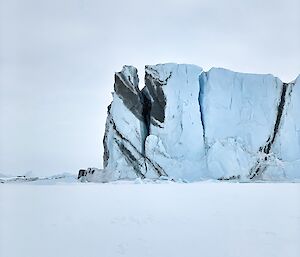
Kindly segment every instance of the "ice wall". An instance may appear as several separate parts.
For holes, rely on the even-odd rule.
[[[104,139],[104,168],[101,173],[109,172],[110,176],[116,179],[147,178],[157,178],[166,177],[191,181],[210,178],[210,179],[229,180],[233,179],[242,180],[300,178],[300,77],[290,83],[284,83],[279,79],[271,75],[237,73],[229,70],[218,68],[213,68],[207,72],[194,65],[169,63],[145,66],[145,87],[140,91],[137,69],[131,66],[124,66],[122,71],[115,73],[113,100],[108,109],[108,114]]]

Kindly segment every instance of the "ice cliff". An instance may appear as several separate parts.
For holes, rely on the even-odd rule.
[[[90,169],[81,176],[89,180],[100,178],[107,180],[141,178],[168,178],[192,181],[204,179],[215,179],[224,180],[235,179],[240,180],[300,178],[300,77],[290,83],[284,83],[279,79],[271,75],[245,74],[219,68],[213,68],[207,72],[194,65],[180,64],[161,64],[152,66],[145,66],[145,87],[139,90],[138,70],[131,66],[124,66],[122,71],[115,73],[113,100],[109,107],[104,138],[103,170]]]

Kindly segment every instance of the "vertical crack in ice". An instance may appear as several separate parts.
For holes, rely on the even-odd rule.
[[[163,86],[167,84],[168,80],[173,76],[171,71],[168,76],[162,81],[159,77],[159,73],[154,69],[146,65],[145,70],[145,86],[141,91],[143,106],[143,118],[146,130],[146,136],[144,137],[143,148],[143,153],[145,160],[146,172],[148,169],[148,164],[151,165],[159,176],[167,176],[166,172],[164,171],[162,167],[153,161],[150,160],[146,155],[145,146],[146,148],[146,139],[150,134],[150,126],[152,125],[158,127],[163,128],[163,124],[165,120],[165,116],[166,98],[163,90]],[[152,71],[147,73],[147,69]]]
[[[150,118],[151,106],[151,102],[146,96],[144,92],[142,90],[141,95],[142,95],[143,107],[142,113],[143,119],[144,131],[141,131],[142,135],[142,149],[144,155],[145,153],[145,147],[146,139],[150,134]]]
[[[276,119],[272,134],[271,134],[263,147],[260,147],[259,152],[263,154],[263,158],[259,158],[254,166],[250,169],[249,176],[250,179],[253,179],[263,174],[267,167],[268,156],[270,152],[275,140],[278,133],[279,128],[282,121],[282,117],[284,109],[286,104],[287,92],[290,86],[291,88],[293,84],[293,83],[287,84],[289,83],[283,83],[282,86],[281,94],[279,103],[277,108],[277,112]],[[291,92],[291,90],[288,95],[290,98]]]
[[[202,72],[199,77],[199,94],[198,98],[200,115],[200,119],[203,131],[203,138],[205,149],[205,153],[207,150],[206,136],[205,125],[204,108],[204,93],[205,88],[204,88],[206,84],[207,80],[207,76],[206,72]]]

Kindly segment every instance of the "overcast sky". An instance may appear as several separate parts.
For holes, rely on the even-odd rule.
[[[138,67],[143,78],[143,65],[169,62],[197,64],[207,70],[213,66],[229,68],[236,71],[256,73],[271,73],[287,82],[293,80],[300,72],[300,0],[243,0],[226,0],[221,1],[205,0],[154,0],[150,1],[134,0],[119,1],[83,0],[0,0],[0,173],[9,174],[23,174],[30,171],[38,175],[46,175],[64,172],[77,172],[78,168],[102,167],[102,141],[106,116],[106,107],[110,103],[114,72],[120,70],[125,63]]]

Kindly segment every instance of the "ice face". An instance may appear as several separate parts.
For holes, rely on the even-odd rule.
[[[150,137],[146,139],[146,145],[145,154],[155,160],[164,170],[170,176],[175,178],[190,177],[197,178],[201,177],[201,171],[203,167],[204,146],[203,137],[203,130],[200,116],[199,101],[198,103],[199,93],[199,77],[202,72],[202,68],[192,65],[165,64],[165,65],[146,66],[146,95],[151,102],[150,127],[149,131]],[[164,119],[156,119],[157,108],[160,108],[161,116]]]
[[[196,65],[170,63],[145,66],[145,87],[139,91],[139,80],[136,67],[124,66],[121,72],[115,73],[113,100],[109,108],[104,139],[104,170],[101,176],[108,170],[110,174],[114,174],[113,178],[158,178],[162,176],[177,179],[183,179],[191,181],[209,178],[225,180],[230,179],[248,180],[262,178],[281,179],[285,177],[300,178],[300,78],[291,83],[284,83],[272,75],[248,74],[235,72],[219,68],[213,68],[206,73]],[[88,180],[93,180],[91,175]]]
[[[217,174],[223,178],[234,176],[239,176],[248,177],[251,167],[255,165],[255,159],[260,159],[260,148],[264,147],[268,140],[273,135],[274,127],[277,116],[277,107],[280,101],[283,84],[279,79],[271,75],[244,74],[218,68],[213,68],[209,72],[201,74],[200,81],[201,93],[199,98],[202,112],[205,131],[205,138],[208,160],[208,168],[211,174]],[[220,170],[216,173],[215,170]]]

